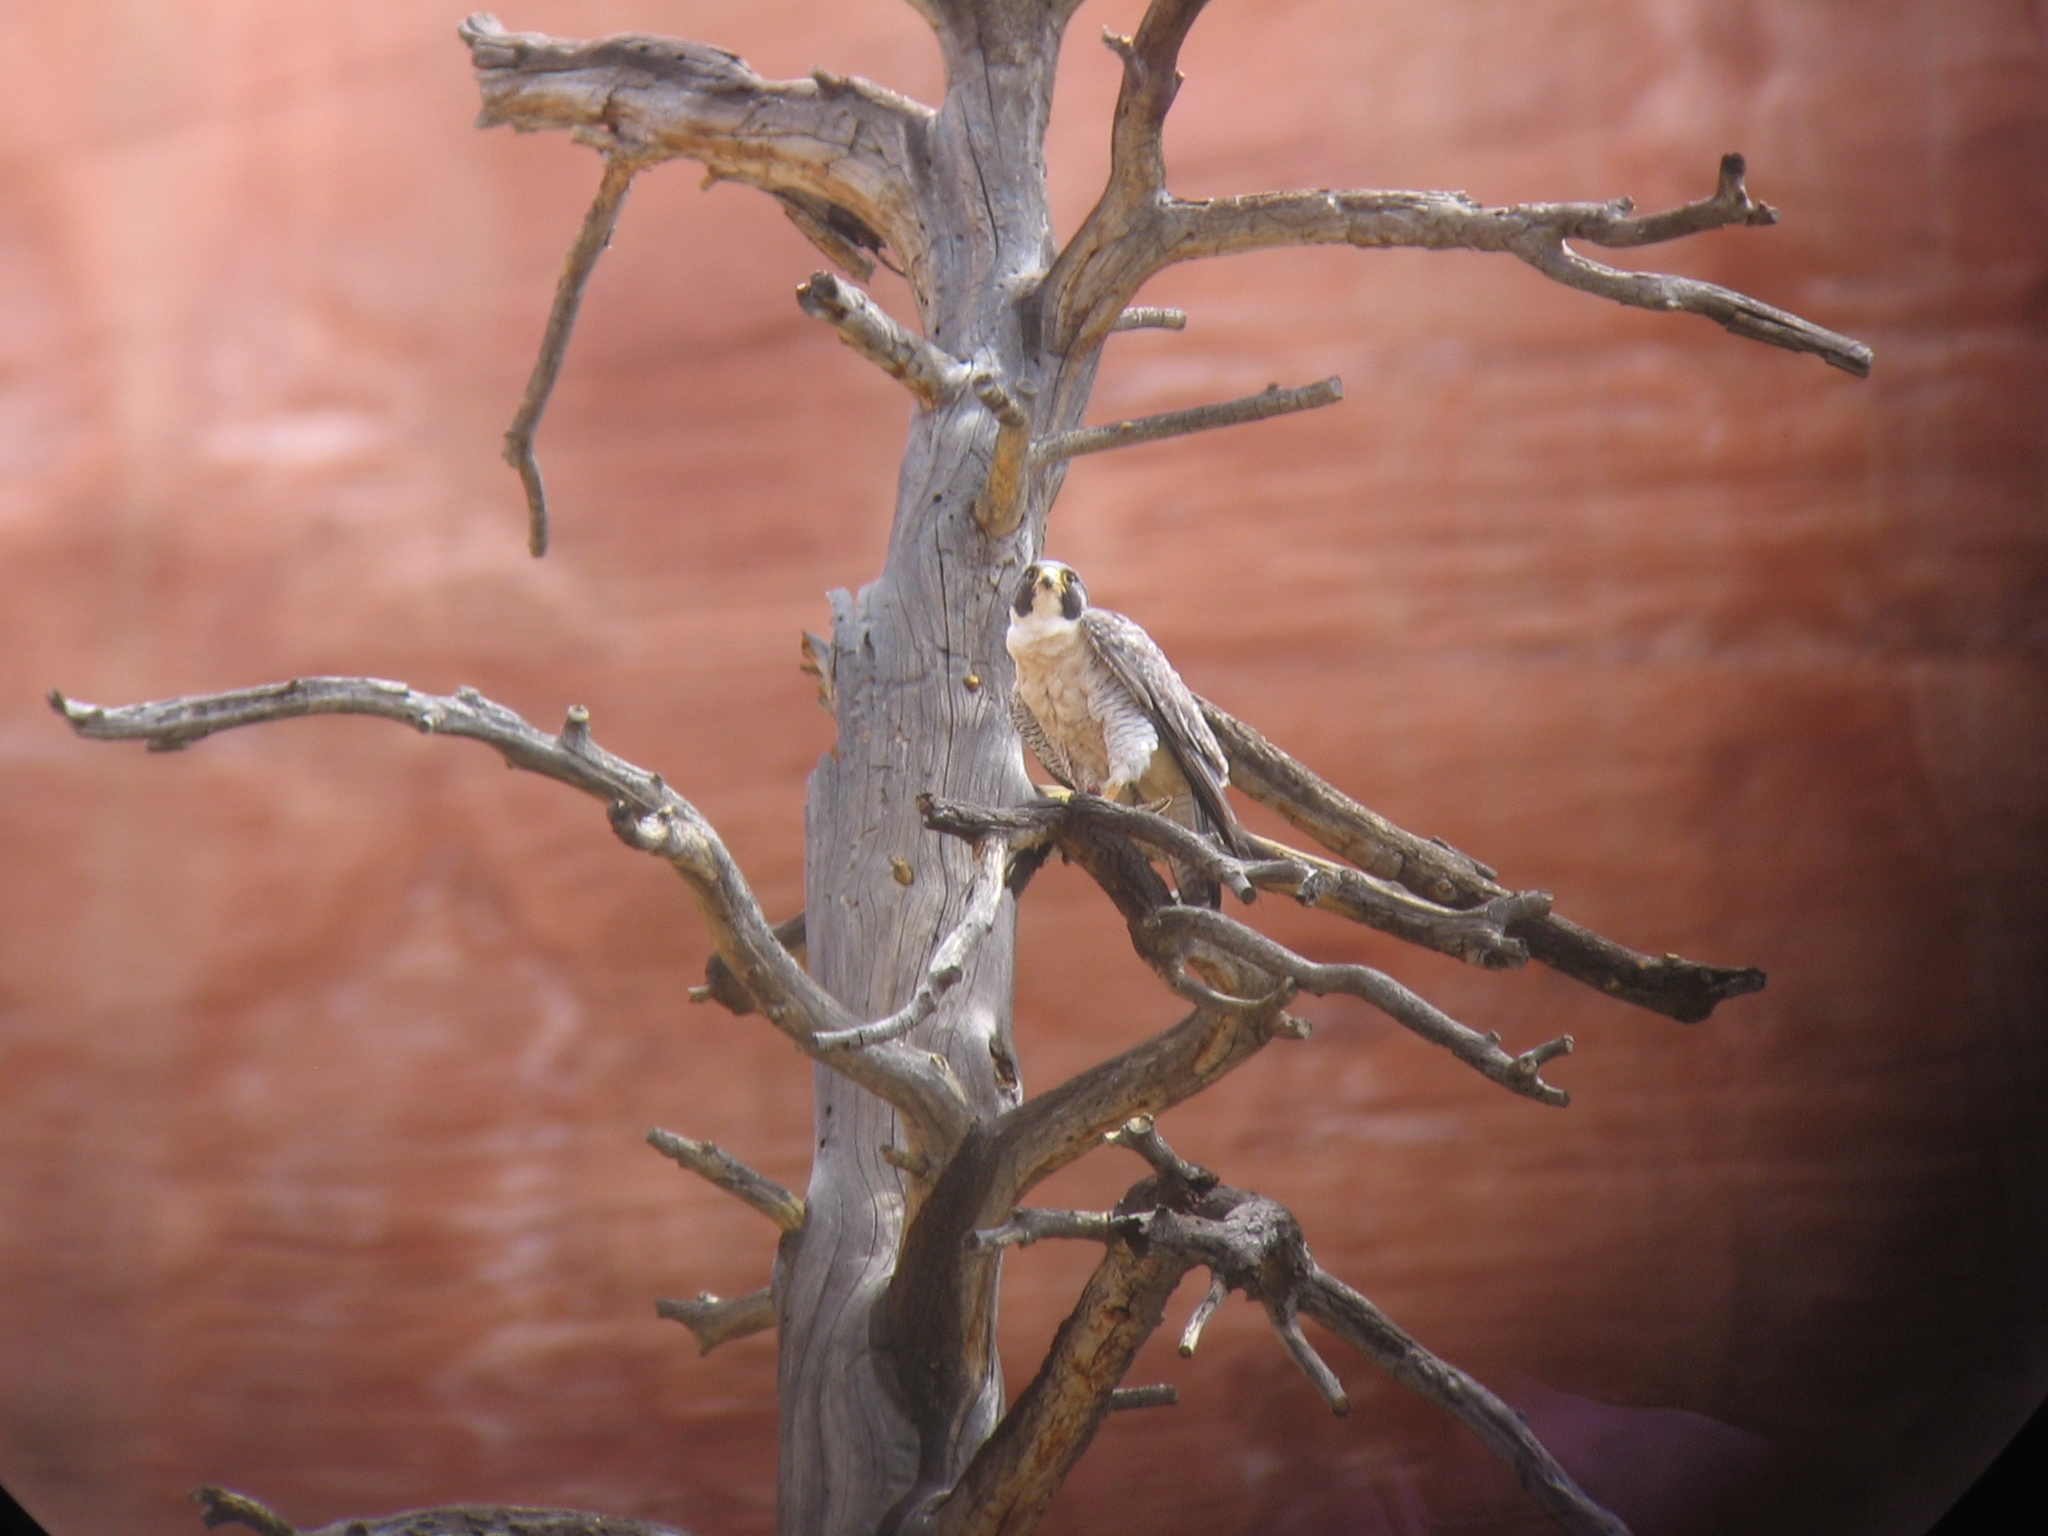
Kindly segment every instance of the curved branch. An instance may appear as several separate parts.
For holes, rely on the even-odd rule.
[[[604,249],[608,246],[632,178],[641,167],[640,163],[619,154],[607,154],[601,184],[563,266],[541,346],[515,419],[505,434],[504,458],[519,472],[529,508],[529,552],[537,559],[546,553],[549,540],[549,516],[544,482],[533,447],[534,437],[560,372],[588,278]]]
[[[1533,203],[1490,209],[1457,192],[1306,190],[1196,201],[1176,199],[1166,192],[1159,134],[1179,80],[1173,61],[1202,0],[1156,0],[1136,38],[1113,42],[1125,59],[1125,78],[1112,135],[1112,171],[1103,195],[1049,272],[1044,290],[1054,343],[1063,352],[1090,355],[1151,275],[1176,262],[1276,247],[1323,244],[1510,252],[1560,284],[1636,307],[1701,314],[1740,336],[1816,357],[1860,377],[1868,375],[1874,358],[1869,346],[1719,285],[1673,275],[1623,272],[1579,256],[1565,242],[1576,240],[1616,248],[1657,243],[1727,226],[1776,223],[1776,210],[1749,197],[1744,158],[1732,152],[1721,159],[1715,193],[1676,209],[1639,218],[1628,199],[1605,203]]]
[[[884,1019],[847,1029],[819,1033],[812,1038],[812,1047],[820,1051],[866,1050],[897,1039],[930,1019],[943,995],[961,980],[968,962],[996,922],[1005,889],[1009,862],[1009,842],[1001,836],[986,836],[976,846],[976,865],[965,910],[954,930],[937,946],[911,999],[899,1011]]]
[[[505,31],[495,17],[479,13],[461,24],[460,36],[469,45],[484,103],[478,126],[510,125],[522,131],[568,129],[609,150],[620,150],[644,164],[675,157],[699,161],[714,178],[740,181],[786,199],[842,242],[895,248],[908,263],[923,261],[925,237],[914,188],[930,109],[866,81],[824,74],[797,81],[765,81],[735,55],[691,41],[632,34],[585,42]]]
[[[448,697],[420,693],[399,682],[368,678],[314,677],[255,688],[109,709],[51,694],[51,703],[86,738],[144,741],[155,751],[177,750],[220,730],[318,714],[362,714],[400,721],[424,732],[484,741],[511,765],[555,779],[607,803],[615,831],[628,845],[668,860],[695,895],[721,955],[769,1020],[801,1048],[896,1107],[921,1145],[942,1153],[957,1143],[970,1121],[964,1093],[940,1057],[896,1043],[852,1053],[820,1051],[814,1037],[861,1024],[808,975],[775,935],[738,866],[708,820],[656,776],[606,752],[590,738],[587,712],[573,708],[562,732],[553,737],[469,688]]]
[[[1541,1066],[1573,1049],[1571,1036],[1562,1036],[1515,1056],[1500,1048],[1498,1035],[1474,1032],[1381,972],[1362,965],[1314,963],[1223,914],[1196,908],[1168,907],[1156,913],[1147,925],[1164,940],[1193,940],[1235,956],[1280,981],[1286,981],[1317,996],[1343,992],[1366,1001],[1424,1039],[1442,1047],[1492,1081],[1520,1095],[1560,1107],[1569,1104],[1569,1095],[1540,1079]]]

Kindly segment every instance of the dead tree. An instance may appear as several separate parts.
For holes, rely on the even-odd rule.
[[[464,23],[489,125],[567,130],[602,156],[602,185],[567,262],[535,372],[506,443],[526,488],[534,553],[546,548],[548,508],[532,444],[589,275],[636,175],[677,157],[770,194],[835,266],[860,281],[881,261],[905,275],[919,311],[913,328],[845,279],[819,272],[796,300],[915,399],[886,569],[855,597],[835,593],[833,634],[806,640],[839,740],[810,778],[806,914],[772,925],[714,829],[663,779],[604,752],[579,708],[552,734],[466,689],[442,698],[374,678],[307,678],[233,693],[109,709],[53,697],[80,733],[174,750],[229,727],[319,713],[366,713],[481,742],[602,802],[620,839],[674,866],[707,917],[717,946],[701,996],[765,1018],[815,1062],[816,1161],[801,1199],[712,1146],[656,1130],[655,1148],[760,1210],[781,1233],[771,1282],[754,1296],[661,1303],[709,1349],[730,1337],[780,1329],[780,1528],[791,1536],[1026,1532],[1109,1411],[1170,1400],[1170,1392],[1119,1384],[1178,1279],[1196,1267],[1213,1277],[1182,1350],[1232,1289],[1263,1307],[1284,1347],[1338,1413],[1346,1397],[1298,1323],[1306,1314],[1471,1427],[1568,1531],[1618,1533],[1621,1524],[1587,1498],[1502,1403],[1317,1266],[1289,1212],[1173,1155],[1150,1118],[1201,1092],[1275,1039],[1303,1034],[1287,1005],[1298,990],[1359,996],[1501,1087],[1543,1106],[1567,1102],[1541,1070],[1572,1047],[1568,1036],[1514,1052],[1365,966],[1315,963],[1224,913],[1177,905],[1152,865],[1167,858],[1204,869],[1244,900],[1273,893],[1488,968],[1538,961],[1627,1002],[1688,1022],[1763,984],[1762,973],[1639,954],[1553,914],[1549,894],[1509,890],[1479,861],[1391,826],[1220,709],[1209,708],[1238,787],[1320,844],[1328,856],[1270,842],[1239,860],[1146,810],[1034,792],[1006,711],[1005,608],[1074,456],[1332,403],[1336,380],[1133,422],[1083,422],[1105,346],[1121,329],[1180,326],[1176,312],[1132,307],[1148,279],[1172,263],[1295,244],[1505,252],[1556,282],[1632,306],[1699,313],[1742,335],[1867,373],[1867,347],[1705,281],[1612,269],[1575,246],[1635,247],[1777,216],[1747,193],[1741,156],[1725,156],[1712,194],[1671,211],[1637,216],[1627,201],[1484,207],[1457,193],[1311,190],[1188,201],[1169,192],[1161,147],[1182,42],[1206,0],[1152,0],[1134,37],[1106,37],[1123,64],[1107,186],[1078,231],[1053,238],[1042,150],[1061,38],[1078,0],[910,0],[936,33],[948,84],[937,110],[856,77],[763,80],[736,56],[698,43],[635,35],[582,43],[507,31],[488,15]],[[1027,1099],[1011,1027],[1015,903],[1038,864],[1057,851],[1100,882],[1139,952],[1190,1011],[1146,1042]],[[1003,1247],[1053,1236],[1098,1242],[1105,1255],[1033,1380],[1006,1404],[991,1327]],[[1110,1213],[1020,1209],[1035,1184],[1108,1140],[1144,1156],[1151,1170]],[[650,1527],[573,1513],[463,1507],[349,1525],[350,1530],[644,1532]],[[207,1489],[206,1518],[290,1531],[253,1500]]]

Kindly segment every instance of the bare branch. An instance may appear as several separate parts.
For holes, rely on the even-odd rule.
[[[1186,312],[1175,308],[1149,307],[1131,307],[1122,311],[1112,326],[1112,331],[1121,332],[1143,329],[1183,330],[1188,322]]]
[[[238,1523],[272,1536],[685,1536],[674,1528],[639,1520],[575,1510],[497,1505],[460,1505],[408,1510],[378,1517],[343,1519],[318,1528],[301,1531],[252,1498],[210,1485],[194,1491],[190,1498],[202,1507],[202,1519],[209,1528]]]
[[[298,1536],[295,1528],[281,1516],[259,1502],[244,1495],[208,1484],[196,1490],[189,1497],[202,1508],[202,1521],[209,1529],[231,1524],[239,1524],[269,1536]]]
[[[1007,832],[1016,847],[1032,836],[1049,838],[1076,853],[1071,832],[1078,826],[1102,829],[1128,839],[1177,864],[1212,878],[1248,902],[1256,890],[1282,894],[1485,969],[1518,968],[1529,958],[1525,943],[1506,934],[1508,926],[1548,913],[1552,897],[1543,891],[1504,893],[1461,907],[1440,906],[1392,883],[1270,840],[1246,834],[1250,846],[1270,857],[1247,861],[1226,853],[1211,841],[1156,813],[1062,790],[1037,803],[1002,808],[976,807],[927,795],[919,803],[928,827],[956,836],[974,839],[993,831]],[[1443,856],[1446,851],[1433,844],[1423,846]]]
[[[1121,1240],[1112,1242],[1067,1319],[1062,1323],[1040,1369],[952,1487],[909,1529],[923,1536],[1000,1536],[1029,1531],[1112,1408],[1115,1389],[1139,1348],[1162,1321],[1164,1305],[1190,1264],[1149,1244],[1142,1254]]]
[[[528,503],[530,552],[536,559],[546,554],[549,538],[549,515],[543,478],[534,451],[533,440],[559,374],[573,329],[585,286],[599,256],[610,242],[627,190],[642,165],[627,156],[607,154],[600,187],[564,263],[539,352],[514,421],[505,434],[504,457],[520,474]]]
[[[973,1251],[985,1252],[1012,1246],[1029,1246],[1043,1239],[1061,1239],[1108,1242],[1125,1229],[1119,1218],[1109,1213],[1032,1208],[1016,1210],[1007,1222],[998,1227],[976,1230],[969,1234],[968,1245]]]
[[[1030,458],[1030,417],[994,374],[982,373],[971,382],[976,395],[999,423],[987,479],[973,511],[977,522],[991,539],[1004,538],[1015,532],[1023,517],[1024,473]]]
[[[1572,1049],[1571,1036],[1560,1037],[1517,1056],[1501,1050],[1498,1036],[1470,1030],[1380,971],[1360,965],[1328,965],[1312,962],[1250,928],[1219,913],[1188,907],[1167,907],[1154,914],[1147,925],[1166,941],[1193,939],[1230,954],[1320,997],[1336,991],[1366,1000],[1421,1037],[1444,1048],[1495,1083],[1523,1096],[1561,1107],[1569,1103],[1569,1095],[1540,1079],[1541,1066]]]
[[[1108,1396],[1107,1411],[1111,1413],[1159,1407],[1177,1406],[1179,1402],[1178,1387],[1171,1382],[1139,1387],[1114,1389]]]
[[[931,110],[869,82],[833,76],[781,82],[763,80],[735,55],[691,41],[629,34],[585,43],[505,31],[493,16],[476,15],[464,22],[459,33],[470,47],[484,103],[479,126],[510,125],[524,131],[568,129],[609,152],[620,151],[644,165],[672,157],[697,160],[716,178],[740,181],[776,195],[843,246],[893,247],[912,265],[925,257],[913,172]]]
[[[981,840],[976,849],[976,867],[965,911],[955,929],[938,945],[911,999],[900,1010],[885,1019],[843,1030],[819,1032],[811,1043],[819,1051],[859,1051],[897,1039],[931,1018],[944,994],[959,982],[972,955],[995,924],[1005,888],[1009,854],[1008,840],[992,835]]]
[[[966,385],[971,370],[927,340],[910,332],[858,288],[842,282],[829,273],[817,272],[797,290],[798,303],[804,313],[832,324],[839,331],[841,341],[903,383],[926,411],[954,396]]]
[[[1322,244],[1469,250],[1513,254],[1560,284],[1636,307],[1701,314],[1740,336],[1814,356],[1858,376],[1868,375],[1873,359],[1870,347],[1730,289],[1674,275],[1621,271],[1581,257],[1566,244],[1575,240],[1616,248],[1636,247],[1730,226],[1775,224],[1778,212],[1747,194],[1743,156],[1724,155],[1713,195],[1660,214],[1638,217],[1627,199],[1604,203],[1535,203],[1488,209],[1459,193],[1394,191],[1273,192],[1203,201],[1176,200],[1165,191],[1158,132],[1178,80],[1171,63],[1198,2],[1161,0],[1152,10],[1174,15],[1148,39],[1152,13],[1136,39],[1118,48],[1125,58],[1125,85],[1112,138],[1112,174],[1101,200],[1047,275],[1045,291],[1055,346],[1084,353],[1109,330],[1147,279],[1172,263],[1281,246]]]
[[[628,845],[666,859],[694,894],[722,956],[770,1021],[801,1047],[898,1108],[917,1141],[943,1152],[955,1145],[970,1121],[964,1093],[940,1057],[899,1044],[858,1052],[819,1052],[814,1035],[856,1027],[859,1022],[813,980],[776,938],[738,866],[708,820],[655,776],[602,750],[589,737],[587,714],[571,717],[561,737],[551,736],[468,688],[449,698],[420,693],[399,682],[365,678],[315,677],[244,690],[108,709],[51,695],[51,702],[84,737],[146,741],[152,750],[176,750],[223,729],[319,714],[366,714],[404,722],[423,732],[478,739],[498,751],[509,765],[557,779],[608,804],[614,830]]]
[[[1208,1322],[1228,1297],[1229,1287],[1220,1276],[1212,1276],[1208,1291],[1190,1316],[1177,1347],[1179,1354],[1185,1358],[1193,1356]]]
[[[1351,1403],[1339,1378],[1308,1342],[1298,1323],[1293,1306],[1285,1301],[1268,1304],[1269,1319],[1287,1351],[1339,1418],[1349,1414]]]
[[[1509,893],[1495,881],[1496,872],[1438,839],[1425,839],[1401,829],[1349,797],[1241,721],[1203,699],[1202,711],[1230,760],[1232,784],[1276,812],[1330,850],[1428,900],[1461,909],[1480,907]],[[1512,934],[1542,963],[1617,998],[1688,1023],[1706,1019],[1720,1001],[1761,990],[1767,978],[1760,969],[1709,966],[1671,955],[1655,958],[1635,952],[1546,910],[1525,914],[1509,923]]]
[[[1116,1383],[1163,1316],[1164,1300],[1188,1269],[1207,1267],[1213,1276],[1209,1290],[1182,1339],[1185,1355],[1230,1289],[1239,1289],[1265,1310],[1278,1338],[1336,1413],[1351,1406],[1340,1381],[1301,1332],[1299,1314],[1314,1316],[1405,1385],[1469,1425],[1565,1530],[1576,1536],[1626,1536],[1625,1526],[1581,1492],[1518,1418],[1474,1380],[1429,1354],[1356,1293],[1330,1278],[1315,1262],[1294,1216],[1276,1201],[1214,1182],[1201,1189],[1180,1170],[1191,1167],[1150,1131],[1129,1138],[1166,1170],[1132,1188],[1109,1218],[1044,1235],[1075,1235],[1105,1242],[1106,1253],[1033,1380],[951,1490],[934,1500],[922,1531],[992,1533],[1026,1531],[1110,1410]]]
[[[687,995],[693,1003],[716,1001],[737,1016],[745,1016],[758,1011],[758,1004],[719,953],[714,951],[705,963],[705,984],[690,989]],[[807,930],[805,913],[800,911],[771,930],[776,939],[800,965],[807,964]]]
[[[1370,1301],[1311,1262],[1308,1282],[1297,1292],[1299,1308],[1366,1355],[1402,1385],[1460,1419],[1514,1474],[1520,1483],[1565,1531],[1581,1536],[1628,1536],[1623,1523],[1588,1497],[1550,1455],[1520,1415],[1466,1373],[1434,1356],[1389,1320]]]
[[[1219,428],[1242,424],[1329,405],[1343,399],[1342,381],[1334,376],[1312,385],[1292,388],[1270,385],[1260,393],[1225,402],[1061,433],[1036,445],[1031,453],[1034,464],[1045,464],[1073,457]]]
[[[1219,1182],[1217,1175],[1180,1157],[1156,1130],[1156,1121],[1152,1115],[1138,1115],[1104,1138],[1107,1143],[1132,1150],[1145,1159],[1160,1177],[1177,1181],[1196,1194],[1206,1193]]]
[[[714,1143],[693,1141],[657,1127],[648,1131],[645,1140],[665,1156],[768,1217],[783,1232],[799,1231],[805,1222],[804,1199],[732,1157]]]
[[[700,1355],[707,1355],[721,1344],[770,1330],[777,1326],[777,1315],[771,1291],[765,1288],[744,1297],[726,1300],[706,1291],[688,1301],[666,1298],[656,1300],[658,1316],[685,1324],[698,1339]]]

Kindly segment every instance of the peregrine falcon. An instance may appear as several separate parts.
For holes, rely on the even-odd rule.
[[[1246,852],[1245,837],[1227,802],[1228,761],[1190,691],[1157,645],[1135,621],[1117,613],[1088,607],[1085,585],[1069,566],[1043,559],[1027,567],[1013,603],[1005,645],[1017,668],[1010,706],[1013,721],[1025,742],[1059,781],[1075,791],[1156,809],[1237,854]],[[1217,905],[1215,885],[1176,868],[1183,901]]]

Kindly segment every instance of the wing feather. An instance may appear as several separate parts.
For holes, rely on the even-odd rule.
[[[1224,792],[1229,780],[1228,760],[1189,689],[1158,646],[1137,622],[1112,611],[1089,607],[1079,621],[1100,660],[1148,715],[1227,849],[1243,854],[1242,833]]]
[[[1010,716],[1014,727],[1024,742],[1060,783],[1071,789],[1075,787],[1075,778],[1066,756],[1048,736],[1038,720],[1018,692],[1013,687],[1009,702]]]

